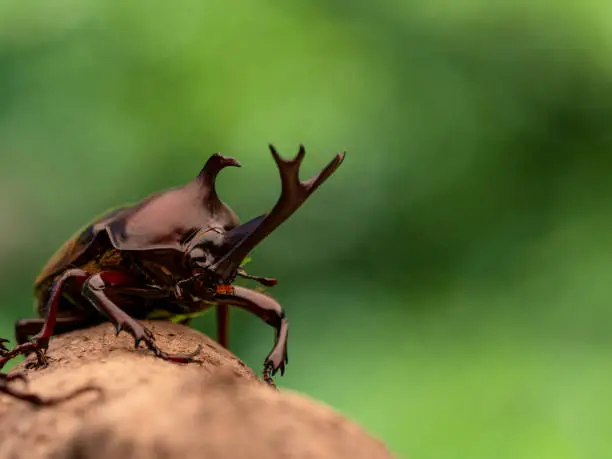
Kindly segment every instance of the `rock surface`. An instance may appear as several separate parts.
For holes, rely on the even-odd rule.
[[[134,350],[132,338],[123,333],[117,338],[109,323],[59,336],[52,340],[48,351],[49,367],[37,370],[27,370],[24,362],[12,370],[26,373],[29,379],[28,390],[45,397],[57,396],[90,384],[102,387],[102,397],[96,392],[86,393],[56,406],[39,408],[0,394],[0,459],[100,459],[105,458],[138,459],[261,459],[265,458],[302,459],[389,459],[394,458],[384,444],[368,435],[362,428],[320,403],[290,391],[277,391],[263,384],[253,371],[230,352],[196,330],[167,322],[148,322],[161,349],[174,353],[188,353],[201,343],[202,349],[195,363],[179,364],[162,361],[145,350]]]

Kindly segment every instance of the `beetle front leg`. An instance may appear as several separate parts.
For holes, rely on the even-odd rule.
[[[259,276],[249,275],[242,267],[237,270],[237,275],[244,278],[256,281],[265,286],[269,287],[273,287],[278,283],[277,279]]]
[[[168,354],[160,350],[156,344],[154,336],[152,332],[138,321],[132,318],[112,301],[110,300],[105,291],[133,284],[133,280],[131,276],[119,271],[104,271],[91,277],[84,283],[82,293],[85,298],[101,313],[109,318],[112,323],[116,326],[117,334],[124,330],[130,333],[135,339],[135,348],[139,346],[140,342],[144,342],[151,351],[158,357],[167,360],[184,363],[192,361],[194,357],[200,353],[201,347],[199,344],[196,350],[186,355],[182,355]]]
[[[288,321],[280,304],[271,297],[257,291],[242,287],[237,286],[233,286],[231,293],[216,295],[214,301],[223,305],[232,305],[240,307],[256,315],[271,326],[275,328],[276,332],[274,347],[264,361],[264,368],[263,372],[264,378],[268,384],[273,385],[272,377],[276,372],[280,370],[282,376],[285,372],[285,367],[288,362],[287,348],[288,330]]]

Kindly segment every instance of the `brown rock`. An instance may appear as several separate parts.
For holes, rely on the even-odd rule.
[[[174,353],[188,353],[200,343],[203,348],[196,363],[178,364],[161,361],[146,350],[133,350],[133,340],[125,334],[115,337],[113,326],[106,324],[62,335],[52,340],[48,354],[51,364],[42,370],[26,370],[23,363],[14,370],[26,372],[30,381],[28,389],[44,397],[58,396],[90,383],[103,388],[103,399],[96,393],[87,393],[56,406],[39,408],[0,394],[0,459],[99,459],[103,458],[132,459],[250,459],[271,458],[304,459],[308,458],[385,459],[393,457],[382,443],[368,435],[363,429],[321,404],[296,393],[275,390],[265,385],[234,355],[203,334],[184,326],[158,321],[149,323],[162,350]]]

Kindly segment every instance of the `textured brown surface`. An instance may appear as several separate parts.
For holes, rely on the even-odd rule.
[[[125,333],[116,338],[110,323],[71,333],[53,339],[48,354],[51,360],[47,369],[28,371],[21,364],[15,371],[26,371],[30,380],[29,388],[43,396],[59,395],[90,383],[101,386],[105,392],[102,400],[96,393],[87,393],[56,407],[38,408],[0,394],[0,459],[40,458],[73,459],[121,458],[130,459],[191,459],[328,458],[383,459],[392,457],[383,444],[371,437],[359,427],[323,405],[298,394],[284,391],[278,392],[262,384],[254,373],[232,354],[196,330],[165,322],[150,322],[161,349],[171,352],[190,352],[200,343],[203,347],[197,363],[187,364],[168,363],[154,357],[147,351],[133,349],[133,341]]]

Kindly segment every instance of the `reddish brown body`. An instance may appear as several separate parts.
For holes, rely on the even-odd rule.
[[[0,347],[0,368],[10,359],[22,353],[37,352],[39,365],[45,363],[44,352],[52,335],[110,320],[117,327],[117,331],[125,330],[133,335],[137,347],[142,340],[159,358],[187,362],[199,351],[183,356],[166,354],[156,346],[153,334],[137,320],[147,318],[154,312],[165,311],[168,316],[197,312],[214,305],[217,309],[218,340],[227,347],[227,305],[233,305],[251,311],[276,329],[275,345],[264,363],[264,375],[267,381],[279,370],[284,374],[287,357],[288,322],[280,305],[268,295],[232,284],[237,275],[272,286],[277,280],[249,275],[240,267],[242,262],[252,249],[292,214],[341,164],[345,153],[339,154],[318,174],[305,182],[298,180],[299,167],[305,153],[303,146],[294,160],[284,160],[269,146],[281,174],[282,194],[272,211],[241,225],[235,213],[218,198],[215,186],[216,175],[227,166],[241,166],[237,160],[217,153],[211,157],[194,180],[182,186],[152,195],[134,206],[122,207],[99,218],[64,244],[49,261],[35,281],[38,319],[22,319],[16,323],[17,346],[11,350]],[[0,390],[7,390],[6,377],[0,377]]]

